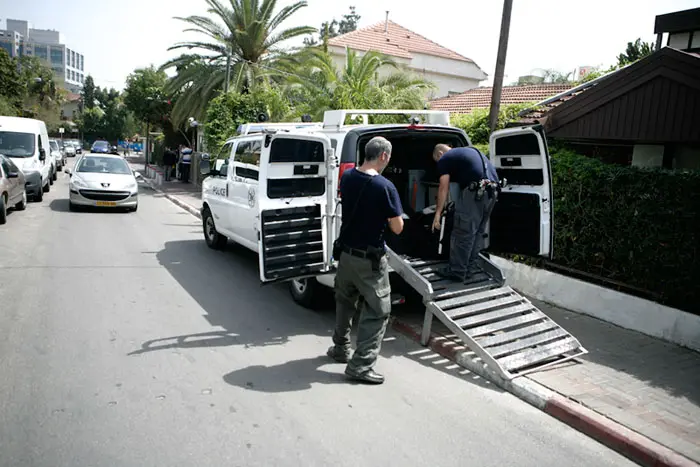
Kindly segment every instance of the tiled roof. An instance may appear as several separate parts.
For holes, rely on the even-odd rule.
[[[66,101],[69,102],[74,102],[80,100],[80,96],[81,97],[79,94],[71,93],[69,92],[66,97]]]
[[[454,113],[468,113],[477,108],[489,108],[491,103],[492,87],[480,87],[472,89],[460,94],[436,99],[430,102],[430,108],[434,110],[445,110]],[[502,88],[501,105],[524,103],[529,102],[538,102],[572,88],[572,84],[536,84],[538,85],[506,86]]]
[[[411,52],[447,58],[460,61],[473,62],[473,61],[422,36],[391,21],[388,21],[388,30],[385,34],[385,22],[382,22],[330,39],[328,45],[343,47],[361,51],[373,50],[391,56],[412,59]]]

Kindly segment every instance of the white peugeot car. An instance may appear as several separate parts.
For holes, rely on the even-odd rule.
[[[73,171],[65,169],[70,177],[69,192],[70,209],[74,211],[82,207],[107,207],[124,208],[130,211],[136,211],[138,206],[138,185],[136,176],[127,163],[122,157],[104,154],[86,154],[79,158]]]

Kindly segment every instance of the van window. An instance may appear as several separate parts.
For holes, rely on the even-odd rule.
[[[247,165],[244,167],[236,164],[235,174],[241,177],[258,181],[259,177],[258,169],[250,166],[259,166],[262,144],[260,141],[251,141],[240,145],[236,151],[235,162]]]
[[[20,157],[25,158],[32,157],[35,153],[35,135],[31,133],[14,132],[6,131],[0,131],[0,154],[1,154],[11,157]],[[41,149],[41,145],[39,142],[39,146]]]
[[[323,145],[321,142],[308,140],[300,140],[288,138],[281,138],[273,141],[270,150],[270,162],[302,162],[323,163],[325,159]]]

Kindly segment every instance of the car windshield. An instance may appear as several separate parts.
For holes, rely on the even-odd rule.
[[[93,147],[107,147],[109,146],[107,142],[105,141],[96,141],[93,145]]]
[[[33,156],[35,151],[35,135],[31,133],[14,132],[6,131],[0,131],[0,153],[10,157],[21,157],[25,158]]]
[[[52,151],[56,151],[59,150],[59,146],[57,142],[53,140],[52,140],[48,143],[50,143],[50,147]]]
[[[116,158],[104,157],[83,157],[79,163],[76,172],[93,173],[123,174],[127,175],[131,173],[130,168],[124,160]]]

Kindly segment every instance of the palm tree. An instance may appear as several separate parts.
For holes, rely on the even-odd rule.
[[[317,119],[321,118],[324,111],[329,109],[352,108],[391,108],[408,109],[422,108],[425,103],[425,92],[435,86],[421,78],[412,76],[400,70],[396,62],[384,55],[371,51],[360,57],[355,51],[347,49],[344,68],[340,71],[328,53],[320,48],[308,48],[295,56],[287,57],[278,64],[277,76],[281,77],[286,86],[286,91],[293,105],[296,104],[300,113],[308,113]],[[384,67],[397,70],[386,77],[380,77],[379,70]]]
[[[163,65],[164,69],[179,65],[185,75],[171,85],[174,89],[180,83],[188,93],[197,96],[188,98],[189,101],[200,100],[206,102],[228,82],[233,89],[246,92],[267,75],[267,71],[282,52],[282,43],[292,38],[313,33],[315,28],[303,26],[280,30],[282,23],[299,10],[307,5],[306,0],[298,1],[282,8],[276,13],[277,0],[206,0],[209,7],[207,11],[210,16],[194,16],[175,18],[191,25],[185,32],[198,32],[207,38],[202,41],[188,41],[175,44],[168,50],[193,49],[202,52],[197,55],[198,60],[178,58]],[[227,70],[222,75],[221,69]]]

